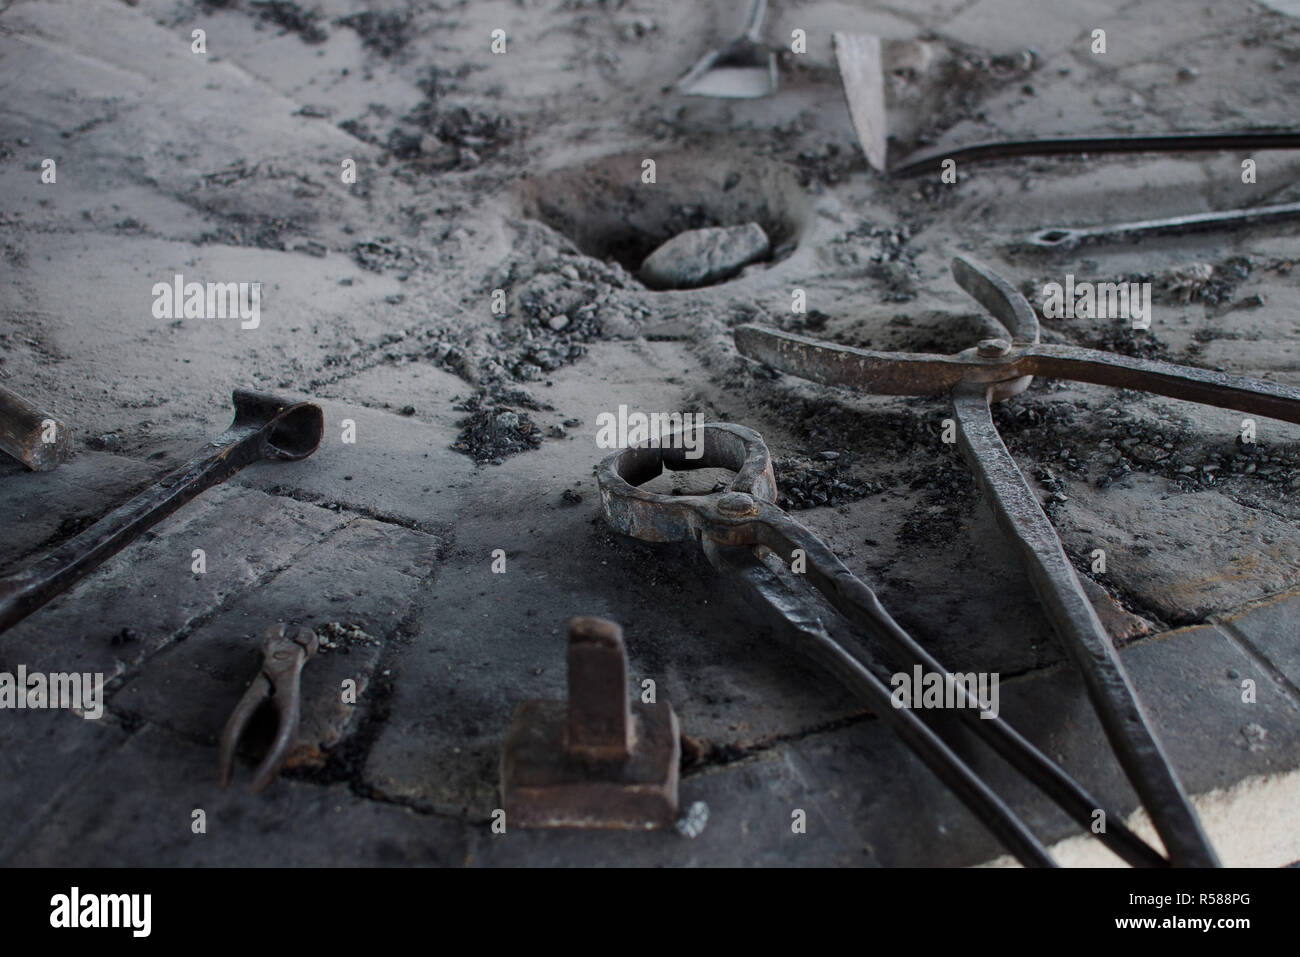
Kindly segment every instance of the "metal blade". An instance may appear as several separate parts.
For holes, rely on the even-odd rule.
[[[881,43],[879,38],[873,35],[836,32],[834,36],[834,48],[852,121],[861,147],[870,166],[882,172],[886,169],[887,137],[887,118],[885,104]]]

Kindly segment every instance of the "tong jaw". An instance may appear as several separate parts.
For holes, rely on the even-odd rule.
[[[644,541],[660,542],[697,540],[703,531],[700,503],[704,498],[715,504],[709,520],[710,529],[719,522],[746,523],[778,497],[770,453],[757,432],[742,426],[724,423],[709,423],[702,426],[703,448],[699,459],[686,458],[683,449],[671,447],[673,436],[664,437],[660,445],[623,448],[604,459],[596,470],[605,518],[616,531]],[[660,475],[665,470],[681,471],[719,467],[737,473],[724,495],[681,496],[653,493],[637,487]]]
[[[263,657],[262,669],[253,681],[230,716],[221,736],[219,755],[221,788],[226,788],[229,783],[234,756],[238,743],[248,724],[261,705],[270,702],[276,710],[278,722],[276,735],[270,748],[255,773],[250,789],[257,793],[269,785],[283,765],[295,741],[299,725],[301,700],[300,677],[305,662],[317,652],[319,641],[314,631],[302,626],[290,637],[285,624],[279,623],[263,631],[261,642]]]

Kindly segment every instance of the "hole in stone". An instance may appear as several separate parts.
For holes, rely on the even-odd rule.
[[[687,231],[716,227],[742,227],[752,222],[761,227],[768,239],[767,253],[711,279],[654,285],[653,288],[696,288],[732,280],[756,263],[772,265],[794,253],[807,220],[810,203],[791,170],[781,164],[754,159],[693,152],[650,154],[640,152],[607,157],[579,166],[528,177],[519,189],[520,215],[543,222],[571,239],[582,253],[606,261],[615,261],[636,277],[646,257],[669,240]],[[643,160],[655,160],[655,183],[642,183]]]

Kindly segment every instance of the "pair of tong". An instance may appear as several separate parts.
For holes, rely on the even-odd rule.
[[[1050,621],[1084,680],[1090,698],[1122,768],[1144,804],[1173,864],[1214,867],[1218,861],[1139,701],[1128,676],[1050,522],[993,424],[990,403],[1024,392],[1036,375],[1132,389],[1300,424],[1300,390],[1272,382],[1147,359],[1132,358],[1074,346],[1039,343],[1038,319],[1027,301],[1005,280],[970,259],[956,258],[951,266],[957,283],[990,313],[997,335],[955,355],[876,352],[848,347],[750,325],[735,330],[738,351],[779,371],[829,385],[848,386],[886,395],[950,395],[960,448],[1003,532],[1019,555]]]
[[[895,655],[943,677],[950,674],[890,616],[871,589],[851,573],[815,534],[775,505],[777,490],[770,454],[758,433],[737,424],[709,423],[702,427],[702,454],[693,459],[669,440],[659,446],[625,448],[604,460],[596,471],[605,519],[616,531],[649,542],[700,541],[711,564],[741,586],[747,597],[772,618],[792,628],[806,650],[859,697],[875,715],[889,723],[904,742],[1024,865],[1054,866],[1051,856],[1029,828],[913,710],[893,706],[890,690],[873,668],[878,666],[859,649],[830,635],[826,613],[799,579],[804,579],[850,623],[885,644]],[[1087,830],[1101,803],[1005,722],[954,682],[959,714],[969,728]],[[639,488],[666,469],[677,471],[719,467],[736,473],[726,490],[704,495],[662,495]],[[1107,811],[1108,829],[1095,836],[1120,857],[1134,866],[1165,866],[1165,859],[1126,827],[1118,815]]]
[[[301,702],[301,673],[306,662],[318,651],[319,639],[312,629],[300,627],[290,636],[284,623],[269,626],[261,635],[262,667],[231,714],[221,736],[219,750],[220,785],[224,790],[229,784],[232,766],[239,740],[254,715],[263,704],[271,704],[277,715],[277,730],[270,748],[255,772],[249,789],[258,793],[270,784],[286,761],[295,742],[300,722]]]

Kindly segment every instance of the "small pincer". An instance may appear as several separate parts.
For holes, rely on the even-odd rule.
[[[235,752],[240,738],[251,719],[261,705],[270,702],[277,712],[278,725],[271,747],[256,771],[251,786],[253,792],[260,792],[271,782],[282,767],[296,739],[300,719],[301,697],[301,672],[307,660],[318,650],[318,639],[314,631],[301,626],[291,637],[283,623],[271,626],[263,632],[261,639],[263,658],[262,668],[230,716],[221,736],[219,754],[221,787],[228,786]]]

